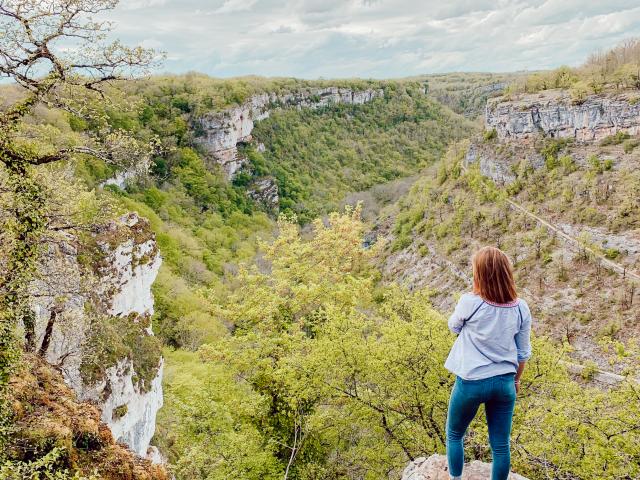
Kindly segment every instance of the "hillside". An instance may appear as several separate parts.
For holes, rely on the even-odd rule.
[[[639,151],[635,150],[638,116],[627,96],[593,96],[576,107],[566,95],[551,92],[544,95],[531,95],[509,100],[497,99],[490,102],[487,109],[485,134],[452,148],[444,160],[430,169],[396,207],[397,217],[392,232],[394,240],[385,261],[385,271],[388,279],[404,278],[411,286],[429,286],[433,288],[436,305],[451,306],[451,288],[460,291],[468,286],[469,257],[478,246],[488,243],[497,244],[514,258],[517,278],[525,295],[533,301],[538,331],[567,342],[575,348],[574,355],[584,362],[595,362],[608,369],[606,357],[596,346],[603,340],[628,342],[638,336],[637,304],[640,258]]]

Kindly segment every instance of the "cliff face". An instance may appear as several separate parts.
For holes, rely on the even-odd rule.
[[[499,98],[487,101],[485,121],[487,129],[495,129],[500,140],[530,141],[540,134],[555,138],[573,138],[578,142],[588,142],[601,140],[605,137],[621,132],[636,135],[640,133],[640,102],[626,95],[608,96],[591,96],[579,104],[573,103],[567,93],[555,91],[549,91],[534,95],[525,95],[513,100]]]
[[[242,166],[245,160],[238,155],[237,144],[251,141],[251,134],[255,122],[267,118],[271,110],[277,108],[318,108],[335,104],[364,104],[376,98],[383,97],[385,92],[381,89],[370,89],[359,91],[344,88],[328,87],[280,95],[267,93],[253,96],[241,106],[220,112],[207,114],[194,120],[194,127],[203,134],[196,139],[198,143],[203,146],[216,162],[222,166],[228,177],[232,177]]]
[[[36,352],[61,371],[65,380],[81,401],[90,401],[99,407],[102,421],[109,426],[116,440],[125,443],[140,456],[145,456],[155,429],[155,416],[162,403],[162,364],[159,347],[154,342],[150,321],[153,310],[151,287],[161,264],[160,254],[147,221],[131,213],[93,232],[87,241],[68,235],[59,242],[50,244],[40,262],[39,274],[31,287],[33,308],[36,314]]]

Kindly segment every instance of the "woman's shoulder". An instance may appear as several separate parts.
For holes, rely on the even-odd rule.
[[[463,305],[470,306],[478,305],[482,303],[483,301],[482,297],[472,292],[467,292],[460,296],[459,303]]]
[[[519,298],[518,299],[518,305],[522,312],[528,315],[531,315],[530,309],[528,304],[525,299]]]

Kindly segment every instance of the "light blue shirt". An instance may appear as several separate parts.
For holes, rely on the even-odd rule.
[[[458,335],[445,363],[445,368],[465,380],[477,380],[517,371],[519,362],[529,359],[531,355],[530,335],[532,319],[528,304],[520,298],[509,304],[497,304],[489,302],[474,294],[468,293],[462,296],[448,322],[449,329]]]

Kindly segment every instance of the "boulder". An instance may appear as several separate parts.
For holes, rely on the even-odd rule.
[[[446,456],[434,454],[427,458],[423,457],[418,458],[410,463],[405,469],[402,476],[402,480],[449,480],[450,478]],[[462,480],[489,480],[491,477],[491,464],[478,461],[473,461],[464,465]],[[526,478],[512,472],[509,476],[509,480],[527,480]]]

